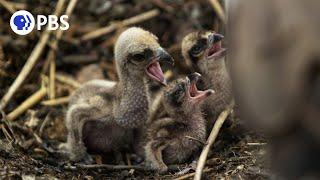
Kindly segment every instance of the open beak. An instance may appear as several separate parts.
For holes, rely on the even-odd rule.
[[[216,33],[213,33],[208,36],[208,48],[206,53],[207,59],[218,59],[224,57],[226,54],[227,49],[226,48],[222,48],[221,43],[221,42],[224,38],[224,36],[220,34]]]
[[[192,102],[198,103],[202,101],[208,97],[209,96],[215,93],[214,92],[212,89],[208,89],[203,91],[198,90],[196,84],[200,78],[201,76],[201,74],[197,73],[193,73],[187,76],[188,86],[189,96]]]
[[[167,84],[167,82],[165,78],[159,62],[166,62],[173,65],[174,61],[170,54],[165,51],[164,49],[160,48],[159,48],[156,53],[156,55],[147,66],[146,68],[146,72],[149,77],[154,80],[166,86]]]

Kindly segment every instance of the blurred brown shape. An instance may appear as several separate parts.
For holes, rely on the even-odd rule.
[[[273,0],[263,1],[247,0],[240,4],[229,16],[230,44],[232,75],[237,102],[239,102],[242,119],[246,120],[252,127],[262,129],[270,139],[271,145],[273,167],[286,177],[316,176],[320,169],[319,157],[320,143],[320,45],[320,21],[319,0],[309,0],[305,1],[295,0]]]
[[[104,79],[103,71],[101,67],[97,64],[92,64],[85,66],[76,74],[78,82],[82,83],[86,82],[90,80],[97,79]]]

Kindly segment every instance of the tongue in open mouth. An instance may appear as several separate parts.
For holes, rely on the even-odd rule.
[[[226,50],[227,49],[223,48],[222,49],[221,42],[220,40],[219,42],[217,42],[211,45],[208,50],[207,57],[209,59],[217,59],[222,57],[225,56],[226,52]]]
[[[202,91],[198,90],[196,84],[198,80],[198,78],[195,79],[190,82],[189,89],[189,95],[192,101],[196,102],[200,102],[206,98],[207,97],[213,94],[215,92],[211,89],[209,89]]]
[[[151,63],[147,66],[146,70],[146,74],[147,73],[149,77],[158,82],[164,85],[167,85],[165,78],[160,65],[158,61],[155,61]]]

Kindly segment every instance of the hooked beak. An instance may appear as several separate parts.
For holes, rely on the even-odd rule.
[[[147,75],[152,79],[160,83],[165,86],[167,85],[167,82],[165,78],[159,62],[165,62],[169,63],[173,65],[174,61],[170,54],[161,48],[160,48],[156,51],[156,55],[154,59],[147,65],[146,70]]]
[[[210,34],[208,38],[209,44],[211,44],[211,45],[218,42],[222,41],[223,38],[224,40],[224,36],[220,34],[216,33],[212,33],[214,34]]]
[[[174,65],[174,60],[170,54],[163,49],[161,48],[159,48],[156,53],[156,56],[159,57],[159,61],[161,62],[165,62],[170,64],[173,65]]]
[[[196,82],[198,81],[201,76],[201,74],[196,72],[194,73],[193,73],[187,76],[191,83]]]
[[[209,59],[218,59],[225,56],[226,54],[226,49],[221,47],[221,42],[224,38],[224,36],[220,34],[216,33],[211,33],[208,37],[208,41],[207,39],[208,45],[208,49],[206,55],[208,60]]]

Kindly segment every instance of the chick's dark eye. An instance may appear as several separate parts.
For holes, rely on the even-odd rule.
[[[196,45],[192,47],[191,52],[193,55],[197,55],[201,53],[203,49],[203,46],[199,45]]]
[[[200,38],[202,39],[199,39],[195,45],[190,49],[190,53],[193,55],[198,55],[205,49],[207,42],[208,41],[204,38]]]
[[[141,62],[145,59],[145,58],[144,54],[134,54],[133,56],[132,54],[132,58],[134,61]]]
[[[179,84],[179,91],[183,92],[185,89],[185,85],[183,84]]]

